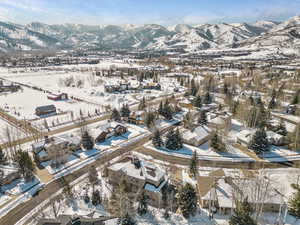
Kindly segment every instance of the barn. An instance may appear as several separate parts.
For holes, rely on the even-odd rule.
[[[57,101],[66,100],[68,99],[68,95],[65,93],[61,93],[59,94],[50,94],[46,97],[50,100]]]
[[[46,106],[42,106],[36,107],[35,112],[36,115],[39,116],[45,115],[49,114],[56,113],[56,107],[53,105],[44,105]]]

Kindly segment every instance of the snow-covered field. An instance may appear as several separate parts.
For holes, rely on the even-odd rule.
[[[155,98],[173,93],[175,87],[179,87],[178,82],[173,78],[161,78],[160,82],[162,86],[162,90],[146,90],[136,93],[132,92],[124,93],[106,93],[104,90],[104,85],[109,84],[116,84],[123,83],[127,81],[117,77],[99,77],[92,74],[92,72],[71,72],[65,73],[58,71],[45,72],[41,71],[33,72],[15,73],[7,72],[2,69],[2,73],[0,69],[0,76],[11,81],[20,83],[34,87],[41,88],[42,90],[49,91],[55,94],[63,93],[67,93],[70,100],[59,101],[55,101],[47,99],[47,93],[29,88],[25,87],[19,92],[0,95],[0,107],[4,109],[16,118],[21,119],[33,120],[38,118],[35,114],[35,107],[54,104],[58,113],[67,113],[62,116],[56,117],[52,119],[46,119],[49,126],[59,120],[59,124],[71,120],[71,111],[74,118],[78,118],[81,112],[84,115],[94,115],[96,110],[104,113],[106,105],[112,108],[119,108],[124,104],[132,105],[139,102],[144,97],[147,99]],[[67,87],[62,80],[69,78],[74,79],[75,84]],[[37,127],[42,127],[45,120],[37,120],[32,124]],[[80,80],[81,86],[74,85]],[[137,80],[129,80],[129,82],[137,82]],[[77,101],[79,99],[82,101]]]
[[[99,107],[81,102],[71,100],[61,101],[54,101],[47,99],[47,94],[39,91],[28,88],[24,88],[24,90],[6,95],[0,95],[0,107],[2,108],[13,116],[19,119],[24,119],[24,118],[29,120],[39,118],[39,117],[35,115],[35,108],[39,106],[49,105],[53,104],[56,108],[58,113],[68,112],[73,111],[75,119],[79,116],[81,110],[85,115],[89,112],[94,113],[95,109],[99,109]]]

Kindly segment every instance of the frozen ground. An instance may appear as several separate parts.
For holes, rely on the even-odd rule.
[[[35,108],[39,106],[50,105],[52,104],[56,106],[57,112],[58,113],[68,112],[73,111],[74,113],[74,118],[78,118],[80,114],[80,109],[85,115],[89,112],[94,113],[96,109],[100,109],[97,106],[76,101],[71,100],[61,101],[54,101],[47,99],[47,94],[39,91],[28,88],[24,88],[23,91],[20,91],[6,95],[0,95],[0,107],[13,116],[19,119],[25,119],[29,120],[39,118],[39,117],[35,115]]]
[[[61,166],[56,167],[52,167],[51,164],[51,160],[44,162],[41,163],[41,165],[47,169],[50,174],[54,174],[59,172],[79,162],[80,160],[80,158],[76,157],[76,156],[72,154],[68,156],[67,161],[66,163],[59,165]]]
[[[240,150],[233,147],[231,147],[229,152],[217,152],[211,149],[208,142],[198,147],[196,147],[189,145],[184,144],[182,149],[176,150],[170,150],[164,147],[159,148],[155,148],[152,144],[152,142],[149,142],[144,145],[147,148],[155,151],[159,151],[165,154],[172,155],[179,157],[191,157],[194,151],[196,151],[199,159],[209,160],[213,160],[234,161],[253,161],[253,159],[248,156],[240,151]]]

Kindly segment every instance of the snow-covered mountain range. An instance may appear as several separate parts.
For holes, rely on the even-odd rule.
[[[51,49],[85,48],[90,49],[148,49],[159,50],[176,49],[180,48],[190,52],[208,49],[217,49],[243,47],[290,47],[300,47],[300,15],[281,23],[269,21],[260,21],[252,24],[248,23],[238,23],[230,24],[226,23],[216,24],[206,24],[190,26],[191,25],[180,24],[170,27],[166,27],[155,24],[150,24],[138,26],[134,25],[128,25],[118,26],[114,25],[96,26],[75,24],[53,25],[49,25],[37,22],[31,23],[26,25],[22,25],[5,22],[0,22],[0,51],[4,52],[14,50]]]

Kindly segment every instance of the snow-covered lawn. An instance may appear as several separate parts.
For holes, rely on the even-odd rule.
[[[87,203],[84,201],[84,197],[87,193],[91,199],[92,193],[92,186],[89,182],[86,175],[83,175],[86,177],[80,181],[76,181],[72,187],[72,192],[74,196],[70,202],[63,196],[60,197],[58,202],[54,203],[56,209],[59,215],[61,214],[74,215],[79,215],[88,217],[97,218],[103,216],[109,216],[109,213],[107,212],[102,204],[96,206],[92,205],[91,201]],[[95,190],[99,190],[102,199],[107,199],[110,197],[112,188],[105,180],[105,179],[101,177],[101,173],[98,171],[98,178],[99,182],[94,187]],[[43,217],[50,218],[54,218],[55,216],[53,210],[53,206],[51,205],[42,210],[41,209],[36,217],[39,218]],[[36,224],[36,219],[30,223],[31,225]]]
[[[93,149],[89,150],[79,150],[74,152],[74,154],[82,159],[85,159],[96,155],[100,153],[100,151],[96,149]]]
[[[164,147],[156,148],[153,146],[151,141],[150,141],[143,146],[147,148],[155,151],[159,151],[163,153],[180,157],[191,157],[194,151],[196,151],[199,159],[210,160],[227,160],[225,161],[231,160],[229,161],[238,160],[249,161],[253,161],[253,159],[243,153],[239,150],[233,147],[230,148],[230,152],[217,152],[210,148],[208,142],[198,147],[193,146],[185,144],[184,143],[183,148],[182,148],[178,150],[171,150]]]
[[[56,168],[51,166],[51,160],[44,162],[41,163],[41,165],[47,169],[50,174],[54,174],[59,172],[79,162],[80,160],[80,158],[76,157],[76,156],[72,154],[67,158],[67,162],[63,164]]]

